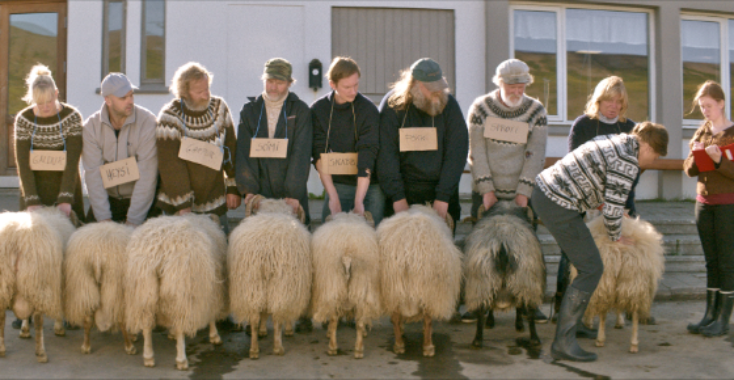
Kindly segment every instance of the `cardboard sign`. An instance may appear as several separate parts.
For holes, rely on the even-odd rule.
[[[134,157],[131,157],[126,159],[100,166],[100,172],[102,177],[104,189],[106,189],[130,182],[136,181],[140,178],[138,166]]]
[[[34,171],[64,171],[66,164],[66,151],[37,150],[30,151],[30,168]]]
[[[523,144],[527,143],[529,127],[528,123],[489,117],[485,120],[484,129],[484,137],[496,140]]]
[[[253,138],[251,141],[250,157],[257,158],[277,158],[284,159],[287,155],[288,143],[287,139],[254,138]]]
[[[437,150],[437,133],[436,128],[430,127],[414,127],[410,128],[400,128],[400,152],[413,151],[432,151]]]
[[[202,141],[187,137],[183,137],[181,143],[178,157],[184,160],[192,162],[206,166],[214,170],[220,171],[223,160],[223,154],[218,146]]]
[[[358,163],[358,153],[321,153],[322,167],[325,173],[325,174],[338,175],[356,175],[358,172],[357,162]]]

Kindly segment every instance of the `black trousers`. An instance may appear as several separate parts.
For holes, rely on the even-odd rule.
[[[734,204],[724,205],[708,205],[696,201],[695,215],[698,231],[706,262],[707,278],[707,287],[720,289],[725,292],[734,291]]]
[[[110,197],[108,197],[110,205],[110,210],[112,214],[112,221],[122,223],[126,222],[127,214],[130,205],[131,199],[121,199]],[[156,202],[155,199],[150,208],[145,220],[158,216],[163,212],[156,206]],[[94,215],[92,207],[90,207],[87,214],[86,219],[86,223],[93,223],[97,221]]]

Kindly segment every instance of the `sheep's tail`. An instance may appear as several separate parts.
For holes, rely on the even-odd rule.
[[[518,267],[518,263],[514,255],[508,255],[508,250],[505,243],[503,241],[500,245],[498,254],[495,257],[494,267],[496,268],[497,272],[500,276],[504,276],[515,273]]]

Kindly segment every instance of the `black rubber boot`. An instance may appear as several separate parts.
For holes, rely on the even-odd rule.
[[[587,327],[583,322],[579,321],[577,326],[576,337],[581,338],[592,339],[596,339],[598,334],[598,330]]]
[[[729,332],[729,321],[734,303],[734,294],[722,294],[720,291],[717,296],[717,302],[719,305],[719,312],[714,322],[700,329],[702,335],[709,337],[713,337],[725,335]]]
[[[558,314],[560,310],[561,302],[564,294],[565,293],[561,291],[557,291],[553,298],[553,311],[552,315],[551,322],[555,324],[557,322]]]
[[[595,353],[584,351],[578,344],[576,337],[577,328],[580,323],[580,320],[588,306],[588,302],[592,294],[577,289],[570,285],[566,290],[561,306],[558,319],[555,339],[551,347],[551,356],[557,360],[567,360],[583,362],[589,362],[594,361],[598,358]]]
[[[535,323],[542,324],[548,323],[549,320],[547,316],[543,313],[542,312],[539,307],[535,309],[534,315],[534,319]]]
[[[688,324],[687,328],[690,333],[696,334],[700,334],[702,328],[708,325],[714,321],[718,313],[717,309],[719,305],[717,302],[717,298],[718,290],[707,290],[706,295],[706,308],[702,320],[695,324]]]

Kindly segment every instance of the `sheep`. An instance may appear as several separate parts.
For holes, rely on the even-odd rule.
[[[226,315],[224,273],[221,251],[226,243],[222,243],[225,235],[219,229],[217,222],[204,215],[187,215],[183,216],[163,216],[149,220],[134,231],[127,246],[128,263],[125,276],[126,280],[124,291],[126,327],[130,333],[136,334],[142,330],[144,339],[143,359],[145,367],[153,367],[155,363],[152,342],[152,330],[156,324],[168,328],[177,341],[176,365],[179,370],[188,370],[188,362],[185,351],[185,336],[194,336],[199,329],[209,326],[210,332],[209,337],[211,344],[222,344],[215,325],[216,319]]]
[[[77,230],[70,238],[63,264],[64,272],[64,310],[67,321],[72,324],[84,327],[84,337],[81,352],[88,355],[91,351],[90,331],[94,323],[101,332],[119,327],[123,336],[125,352],[131,355],[135,354],[136,350],[125,328],[124,319],[124,278],[127,262],[126,248],[133,231],[132,227],[112,222],[101,222],[87,225]]]
[[[354,357],[358,359],[364,357],[364,348],[363,339],[366,334],[366,327],[381,316],[379,285],[379,248],[374,227],[369,225],[369,211],[364,217],[354,213],[346,213],[342,212],[327,218],[327,222],[314,233],[311,246],[313,258],[313,282],[312,299],[313,317],[316,322],[329,322],[328,332],[329,340],[328,355],[336,355],[338,350],[336,338],[336,332],[339,318],[354,316],[357,329]]]
[[[409,210],[398,213],[382,221],[377,229],[377,233],[380,250],[380,286],[382,297],[383,311],[391,316],[395,336],[394,353],[399,354],[406,352],[403,337],[403,323],[423,320],[423,355],[430,357],[435,355],[435,348],[432,342],[432,319],[447,320],[453,315],[459,295],[462,272],[462,253],[454,243],[451,230],[446,221],[442,220],[431,207],[420,205],[413,205]]]
[[[55,207],[45,207],[31,212],[5,212],[0,214],[0,291],[0,310],[12,309],[18,318],[25,320],[32,316],[36,331],[36,355],[38,363],[46,363],[48,359],[45,349],[43,333],[43,315],[56,319],[55,333],[63,333],[62,316],[62,262],[65,242],[75,229],[71,220]],[[1,312],[0,320],[0,357],[5,356],[4,333],[5,312]],[[30,337],[28,326],[25,322],[25,329],[21,331],[21,337]]]
[[[624,218],[622,222],[622,237],[630,241],[630,244],[610,241],[602,218],[597,218],[587,224],[598,247],[604,266],[604,270],[598,286],[592,296],[584,318],[591,321],[597,315],[600,319],[598,332],[595,344],[598,348],[605,345],[605,322],[607,313],[614,308],[617,312],[617,327],[621,328],[620,319],[622,310],[632,315],[632,334],[629,352],[638,353],[638,324],[640,319],[648,318],[657,287],[664,271],[664,250],[662,244],[662,237],[649,222],[638,219]],[[577,277],[577,270],[572,266],[571,279]]]
[[[258,195],[247,205],[246,218],[231,232],[227,260],[229,283],[230,309],[237,324],[247,319],[252,330],[249,357],[256,360],[259,356],[258,334],[263,335],[267,314],[272,314],[274,330],[274,355],[283,355],[281,327],[284,323],[288,326],[304,313],[310,302],[312,277],[310,244],[311,236],[304,224],[294,217],[292,208],[282,200],[270,200]],[[260,334],[254,330],[260,326]],[[305,216],[301,211],[299,217]],[[288,336],[293,331],[287,331]]]
[[[492,207],[489,212],[483,212],[483,205],[479,211],[479,220],[465,240],[465,251],[466,259],[464,267],[465,285],[465,303],[469,311],[476,310],[478,315],[476,335],[471,345],[482,348],[486,312],[488,308],[492,310],[506,310],[512,307],[517,308],[516,321],[516,329],[521,332],[524,328],[522,318],[523,311],[527,316],[530,332],[530,345],[541,345],[536,331],[534,317],[536,308],[542,304],[546,282],[546,272],[540,243],[531,224],[527,209],[517,206],[512,202],[501,201]]]

